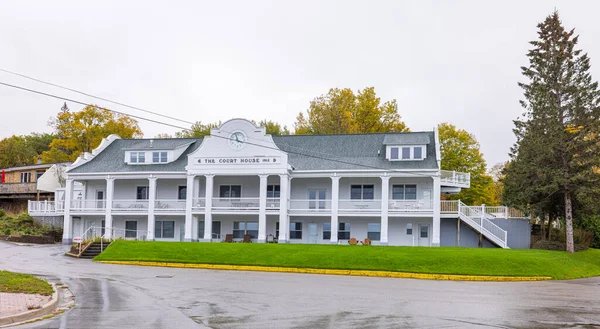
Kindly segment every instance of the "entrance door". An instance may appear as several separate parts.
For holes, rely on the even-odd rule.
[[[423,205],[425,209],[433,209],[432,204],[432,193],[431,189],[423,189],[423,201],[424,205]]]
[[[81,218],[77,217],[73,217],[72,222],[73,237],[81,237],[82,233],[83,233],[81,225]]]
[[[96,201],[97,199],[96,209],[104,209],[105,207],[104,203],[105,197],[105,191],[103,190],[96,190]]]
[[[418,231],[419,236],[418,240],[419,242],[419,246],[428,246],[430,245],[429,240],[430,229],[429,231],[430,224],[419,224],[419,233]]]
[[[311,244],[316,244],[317,242],[317,231],[318,233],[317,224],[315,223],[309,223],[308,226],[308,243]]]
[[[324,190],[309,190],[309,209],[326,209],[326,190],[322,189]]]

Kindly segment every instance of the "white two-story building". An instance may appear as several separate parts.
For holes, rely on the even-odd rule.
[[[240,241],[246,238],[256,242],[301,243],[346,243],[351,237],[361,241],[368,238],[376,245],[428,246],[451,245],[466,245],[465,230],[493,245],[508,247],[508,233],[493,221],[497,218],[509,218],[508,209],[503,207],[472,207],[457,201],[440,201],[441,193],[456,193],[470,185],[469,173],[440,171],[441,159],[437,131],[349,135],[309,135],[273,136],[265,134],[265,129],[243,119],[233,119],[212,130],[210,136],[194,139],[122,139],[115,135],[108,136],[92,153],[84,154],[67,169],[66,188],[54,205],[30,203],[30,213],[49,207],[64,216],[64,243],[71,243],[74,237],[81,237],[91,227],[101,227],[105,238],[117,237],[162,241],[218,242],[226,240]],[[81,184],[83,190],[73,190],[76,182]]]

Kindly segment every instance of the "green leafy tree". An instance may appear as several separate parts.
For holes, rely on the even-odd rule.
[[[340,134],[386,132],[404,132],[409,131],[398,112],[396,100],[384,102],[377,96],[373,87],[369,87],[355,93],[349,88],[342,89],[332,88],[326,95],[322,95],[312,100],[306,114],[300,112],[296,119],[295,128],[295,134]]]
[[[191,126],[190,130],[183,130],[175,133],[176,138],[198,138],[210,135],[211,129],[217,129],[221,124],[221,122],[204,124],[200,121],[198,121]]]
[[[16,166],[20,166],[32,164],[36,155],[34,149],[28,146],[26,139],[22,136],[13,135],[0,141],[0,168],[4,168]]]
[[[576,48],[579,37],[574,35],[574,30],[567,31],[562,25],[558,13],[554,12],[538,25],[538,39],[531,42],[532,48],[528,53],[529,65],[522,68],[522,72],[527,81],[519,84],[524,92],[524,98],[521,102],[524,112],[522,117],[514,121],[517,141],[511,151],[512,163],[506,170],[505,189],[504,195],[515,203],[528,204],[544,208],[557,205],[548,205],[550,200],[558,198],[564,208],[564,217],[566,225],[566,247],[568,252],[574,252],[573,233],[573,212],[574,198],[579,194],[597,193],[600,186],[600,176],[594,171],[600,166],[598,137],[600,136],[600,95],[597,82],[593,82],[589,72],[590,66],[589,56]]]
[[[276,122],[269,120],[260,120],[262,121],[258,122],[257,126],[266,128],[266,134],[269,134],[274,136],[283,135],[290,135],[290,131],[288,130],[286,126],[283,126]]]
[[[116,134],[123,138],[138,138],[143,136],[138,124],[137,120],[94,106],[87,106],[79,112],[72,112],[65,106],[49,124],[54,128],[57,137],[51,142],[49,150],[42,153],[41,157],[44,162],[56,162],[73,161],[83,152],[90,152],[99,145],[102,139],[111,134]]]
[[[447,123],[440,123],[438,128],[440,143],[440,148],[442,159],[441,166],[443,170],[450,170],[463,172],[467,172],[471,174],[471,187],[447,198],[452,199],[459,199],[468,204],[475,204],[498,205],[498,200],[494,196],[494,183],[492,177],[486,174],[486,162],[480,150],[480,146],[475,136],[462,129],[458,129],[454,125]]]

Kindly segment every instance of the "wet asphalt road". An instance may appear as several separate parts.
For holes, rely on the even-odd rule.
[[[24,328],[305,328],[589,328],[600,327],[600,278],[566,281],[503,283],[438,281],[317,275],[159,268],[100,264],[63,256],[65,246],[20,246],[0,241],[0,269],[32,273],[67,285],[76,297],[74,308],[54,318],[19,327]]]

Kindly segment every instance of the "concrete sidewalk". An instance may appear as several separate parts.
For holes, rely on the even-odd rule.
[[[2,318],[13,315],[25,312],[30,310],[39,309],[47,303],[51,301],[52,296],[46,296],[35,294],[13,293],[0,293],[0,318]]]

